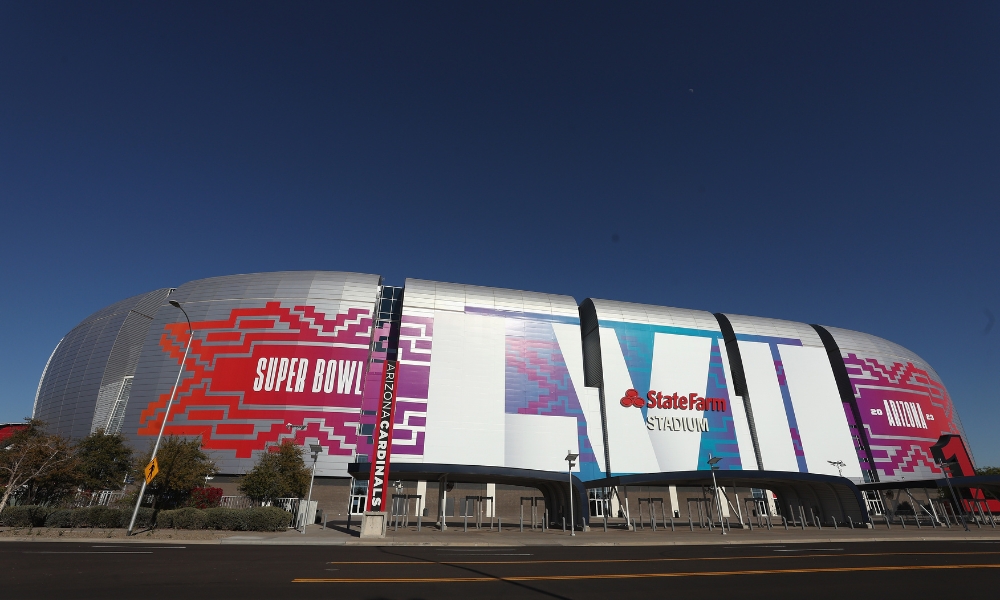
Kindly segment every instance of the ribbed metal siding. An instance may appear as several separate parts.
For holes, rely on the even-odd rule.
[[[311,271],[287,271],[226,276],[197,280],[183,284],[171,293],[170,299],[181,302],[193,322],[228,319],[232,309],[260,307],[269,302],[308,304],[327,314],[333,314],[351,307],[365,307],[373,313],[380,279],[377,275],[343,272]],[[161,349],[160,340],[168,323],[183,322],[183,313],[164,302],[156,314],[145,337],[120,432],[137,448],[145,449],[152,439],[137,434],[141,411],[163,394],[169,394],[178,375],[178,363]],[[236,459],[234,451],[214,451],[210,452],[221,472],[239,474],[252,467],[254,459]],[[346,475],[347,457],[322,455],[318,472]]]
[[[145,338],[152,320],[157,310],[169,294],[170,289],[160,289],[145,295],[130,311],[119,331],[111,353],[102,379],[90,431],[107,428],[115,402],[125,393],[124,399],[127,403],[127,390],[122,389],[126,378],[134,375]]]
[[[94,413],[107,365],[122,326],[128,318],[133,308],[156,295],[165,297],[167,290],[163,289],[131,297],[99,310],[85,319],[64,337],[51,358],[39,384],[34,417],[47,423],[51,432],[76,439],[90,435],[94,419]]]

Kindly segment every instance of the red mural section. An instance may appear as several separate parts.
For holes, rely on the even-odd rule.
[[[891,362],[849,353],[844,359],[864,425],[867,430],[877,469],[882,477],[899,477],[908,474],[939,475],[941,471],[935,464],[929,448],[945,433],[961,434],[961,430],[950,398],[943,384],[912,363]]]
[[[252,453],[284,438],[303,443],[306,438],[316,438],[330,455],[350,456],[356,447],[358,423],[368,359],[372,320],[369,310],[353,308],[330,318],[312,306],[285,307],[279,302],[269,302],[260,308],[234,308],[225,320],[192,322],[194,337],[165,433],[201,437],[206,450],[235,450],[235,458],[250,458]],[[189,337],[187,322],[167,324],[159,344],[179,367]],[[138,435],[157,436],[170,396],[169,390],[141,411]],[[299,430],[290,429],[287,424],[305,427]]]

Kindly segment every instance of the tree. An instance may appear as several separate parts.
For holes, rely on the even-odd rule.
[[[0,497],[0,512],[5,508],[12,494],[23,487],[38,483],[65,467],[75,459],[70,444],[61,436],[45,434],[42,422],[30,419],[27,428],[6,439],[0,449],[0,483],[3,487],[3,493]]]
[[[984,466],[986,467],[975,468],[975,475],[1000,475],[1000,467],[990,466]]]
[[[270,449],[270,451],[260,454],[253,468],[241,478],[239,490],[248,497],[263,504],[284,497],[303,497],[306,493],[310,479],[310,470],[304,463],[301,449],[290,440],[285,440],[279,447]]]
[[[153,497],[153,508],[160,504],[172,507],[182,504],[191,490],[204,485],[207,477],[216,474],[216,466],[203,451],[199,440],[188,440],[172,435],[163,439],[157,454],[159,471],[147,488],[147,493]],[[146,452],[138,466],[141,470],[151,461],[152,449],[151,443],[150,450]]]
[[[98,430],[78,443],[76,449],[81,488],[90,491],[118,489],[124,485],[126,477],[133,467],[133,451],[120,434],[106,435],[103,430]]]

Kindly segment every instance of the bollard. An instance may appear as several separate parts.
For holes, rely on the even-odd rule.
[[[604,532],[607,532],[607,517],[605,514],[603,523],[604,527]]]
[[[853,530],[854,527],[852,517],[850,516],[848,516],[848,521],[849,527]]]
[[[693,526],[693,522],[690,510],[690,504],[689,506],[689,527],[692,532],[694,531]]]
[[[417,524],[417,532],[421,532],[422,520],[422,511],[420,506],[418,502],[417,511],[418,515]]]
[[[468,517],[467,513],[464,517],[463,528],[465,533],[466,532],[468,531]]]
[[[544,518],[543,525],[542,527],[543,533],[547,531],[548,517],[548,510],[547,507],[544,511]]]
[[[784,528],[787,532],[788,528],[788,524],[786,518],[783,516],[781,517],[784,525]]]
[[[806,523],[804,509],[800,504],[799,508],[801,529],[805,532],[806,527]]]
[[[566,519],[564,515],[562,518],[562,530],[565,534],[566,528]]]
[[[891,530],[891,526],[889,520],[888,514],[885,514],[884,517],[887,528]]]
[[[821,531],[822,527],[821,521],[817,515],[813,515],[813,521],[815,526]]]
[[[918,528],[918,529],[922,529],[922,527],[920,523],[919,517],[920,516],[915,513],[915,521]]]
[[[831,516],[831,520],[833,521],[833,525],[836,531],[837,530],[839,529],[838,524],[835,517],[833,516]]]
[[[522,534],[523,532],[523,513],[519,521],[519,529]]]
[[[674,518],[672,515],[670,518],[671,531],[674,532],[675,530]]]
[[[902,528],[905,529],[906,527],[905,520],[905,516],[903,515],[899,515],[899,516],[901,523]]]
[[[498,533],[501,533],[502,531],[502,519],[498,517],[497,519],[498,527]]]
[[[751,520],[750,515],[748,515],[747,522],[748,527],[751,532],[753,531],[752,518]]]
[[[652,505],[650,505],[651,507],[651,528],[653,532],[656,532],[657,530],[655,515],[655,514],[652,509]]]

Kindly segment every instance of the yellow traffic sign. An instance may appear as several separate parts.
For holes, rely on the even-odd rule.
[[[147,485],[152,481],[159,472],[158,463],[157,459],[154,457],[150,463],[145,467],[144,471],[145,481]]]

